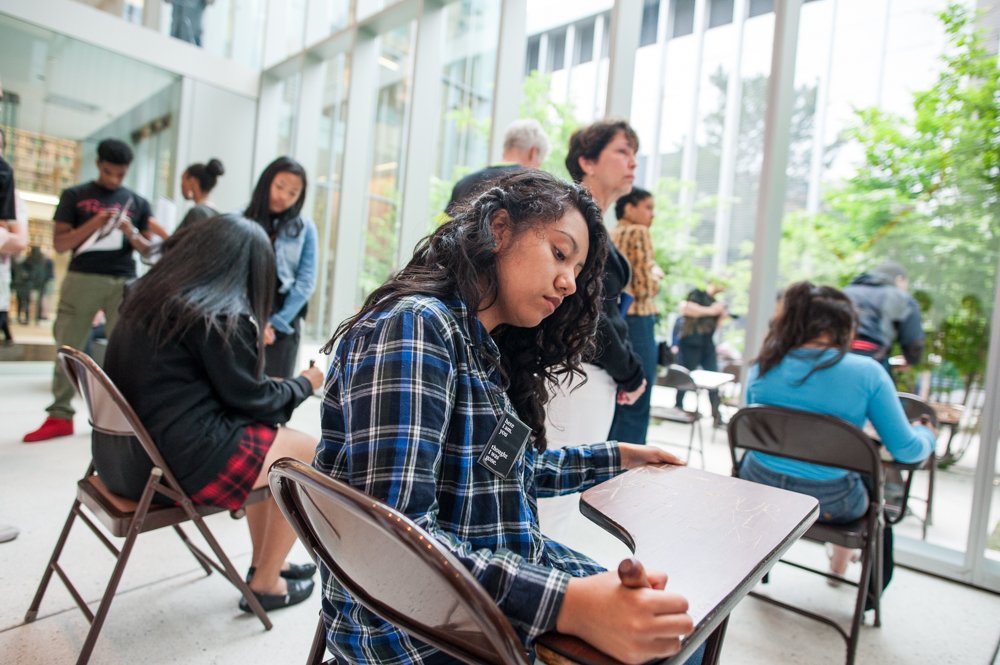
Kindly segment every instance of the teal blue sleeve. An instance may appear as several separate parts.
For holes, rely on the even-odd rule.
[[[891,379],[880,367],[872,377],[876,384],[875,389],[867,406],[867,417],[874,427],[883,444],[895,460],[905,463],[915,463],[927,458],[933,448],[935,439],[933,432],[927,427],[920,425],[913,426],[908,422]]]

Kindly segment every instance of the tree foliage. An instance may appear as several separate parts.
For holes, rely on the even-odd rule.
[[[826,191],[824,210],[816,216],[796,215],[786,220],[783,252],[813,273],[804,276],[840,284],[882,260],[895,259],[908,267],[912,285],[930,292],[933,302],[930,315],[939,322],[958,307],[963,297],[971,294],[986,302],[992,301],[1000,230],[1000,87],[996,55],[988,52],[969,9],[955,3],[939,14],[948,42],[937,78],[929,88],[913,94],[913,115],[905,117],[874,108],[860,109],[845,138],[860,147],[863,158],[852,177]],[[794,267],[785,276],[796,279]]]

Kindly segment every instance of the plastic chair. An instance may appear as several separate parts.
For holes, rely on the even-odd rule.
[[[869,506],[864,516],[848,524],[815,524],[804,535],[804,539],[862,550],[862,570],[858,583],[822,570],[785,560],[781,562],[857,587],[855,607],[849,632],[828,617],[784,603],[774,598],[754,592],[750,595],[831,626],[843,637],[847,645],[846,664],[851,665],[854,661],[867,596],[871,595],[871,603],[875,613],[874,626],[880,626],[880,594],[882,586],[883,474],[879,452],[869,437],[857,427],[832,416],[768,406],[749,406],[737,412],[730,421],[728,428],[734,476],[738,475],[739,461],[737,450],[742,449],[858,472],[876,480],[869,489]]]
[[[905,474],[903,495],[904,499],[899,506],[892,510],[887,506],[886,524],[894,525],[901,521],[909,512],[906,508],[915,471],[920,470],[928,470],[928,481],[926,498],[912,497],[923,501],[926,507],[922,521],[922,539],[926,540],[928,526],[932,521],[933,498],[936,469],[936,457],[933,450],[926,461],[915,469],[908,467],[902,467],[901,472]],[[928,416],[932,425],[938,430],[940,426],[939,418],[934,409],[926,402],[922,400],[917,396],[909,393],[899,393],[898,397],[908,420],[913,421],[924,415]]]
[[[697,430],[699,442],[698,452],[701,457],[703,469],[705,464],[703,435],[700,422],[701,416],[697,409],[693,411],[687,411],[681,408],[673,407],[662,404],[652,404],[650,408],[650,417],[655,421],[665,421],[691,425],[688,445],[687,460],[690,461],[692,453],[695,430]],[[699,390],[687,369],[680,365],[672,365],[667,368],[666,374],[657,377],[656,385],[687,391],[694,391],[697,396]]]
[[[57,351],[57,360],[86,404],[93,430],[121,438],[123,446],[131,437],[137,440],[154,465],[138,502],[110,492],[96,473],[92,461],[77,486],[77,494],[32,602],[25,616],[25,623],[34,621],[53,572],[58,575],[91,625],[77,661],[78,665],[88,662],[137,538],[142,533],[171,525],[208,576],[215,569],[238,589],[266,629],[273,627],[266,613],[203,520],[203,516],[220,512],[226,509],[209,506],[195,506],[176,480],[142,423],[111,380],[88,355],[64,345]],[[60,557],[72,526],[78,517],[116,557],[116,564],[104,592],[96,613],[92,613],[60,563]],[[215,555],[215,561],[190,541],[180,524],[188,521],[193,522]],[[81,507],[85,508],[115,537],[126,539],[119,550]],[[269,498],[267,487],[253,490],[245,505]],[[162,495],[179,505],[153,504],[155,494]],[[231,512],[235,518],[243,515],[242,510]]]

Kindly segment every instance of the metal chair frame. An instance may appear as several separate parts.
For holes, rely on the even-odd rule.
[[[690,462],[692,455],[695,430],[697,430],[699,443],[698,453],[701,457],[703,469],[705,465],[704,440],[701,425],[701,415],[697,408],[693,412],[675,407],[651,406],[650,411],[650,418],[654,421],[658,420],[691,425],[687,453],[687,461]],[[689,371],[683,366],[674,364],[669,366],[665,374],[657,377],[656,385],[687,391],[693,391],[696,397],[700,396],[700,390],[693,380]]]
[[[880,595],[882,584],[882,531],[884,527],[883,469],[878,450],[866,433],[849,423],[831,416],[776,407],[756,405],[741,409],[731,419],[728,427],[733,476],[737,476],[741,459],[736,454],[740,448],[865,474],[873,479],[869,492],[869,506],[863,518],[848,524],[814,524],[803,537],[816,542],[834,544],[862,550],[862,568],[860,579],[856,582],[828,572],[783,559],[782,563],[857,587],[855,606],[849,632],[829,617],[788,604],[766,595],[751,591],[752,596],[830,626],[840,634],[847,646],[846,663],[851,665],[854,661],[867,596],[871,595],[875,627],[881,626]]]
[[[908,500],[912,498],[922,501],[925,505],[924,515],[921,520],[922,526],[922,539],[926,540],[928,527],[932,522],[933,500],[937,461],[935,452],[933,449],[926,461],[916,469],[903,468],[904,480],[904,488],[902,505],[895,511],[887,511],[886,520],[887,525],[894,525],[900,522],[911,511],[907,510]],[[924,415],[928,416],[935,429],[940,427],[938,416],[932,407],[916,395],[900,392],[898,396],[908,420],[913,421]],[[917,470],[926,470],[928,474],[927,492],[926,497],[910,497],[910,491],[914,475]]]
[[[93,359],[78,350],[63,345],[57,352],[57,360],[87,405],[90,423],[94,430],[115,436],[136,438],[152,461],[153,467],[140,498],[137,502],[112,493],[96,473],[92,461],[77,486],[77,494],[25,618],[26,623],[34,622],[53,572],[59,577],[91,625],[77,660],[78,665],[88,663],[138,536],[142,533],[170,525],[208,575],[217,570],[241,593],[265,628],[269,630],[273,626],[263,608],[203,520],[203,516],[220,512],[226,509],[209,506],[194,505],[166,464],[152,439],[138,417],[114,384]],[[76,518],[82,520],[116,558],[116,564],[95,613],[72,583],[59,559]],[[191,541],[180,525],[192,521],[215,555],[215,561]],[[254,490],[245,505],[267,499],[271,494],[266,487]],[[113,537],[126,538],[119,549],[98,526],[97,521],[101,523]],[[164,495],[178,505],[153,504],[155,494]],[[243,516],[243,509],[230,513],[235,517]],[[96,518],[96,522],[83,510],[84,506]]]
[[[528,665],[525,648],[496,603],[462,564],[446,549],[405,515],[343,482],[333,479],[296,460],[284,458],[272,465],[269,475],[271,490],[281,510],[317,563],[322,563],[362,606],[416,638],[466,663],[477,665]],[[461,629],[445,625],[430,625],[397,605],[396,588],[377,584],[360,584],[354,577],[366,566],[370,577],[372,562],[387,553],[383,550],[375,551],[379,542],[384,547],[387,540],[398,548],[398,555],[415,557],[421,570],[407,570],[416,579],[430,579],[449,594],[453,614],[469,617],[475,625],[462,624]],[[311,665],[322,663],[325,649],[325,632],[321,619],[307,662]],[[353,539],[350,544],[354,552],[347,553],[347,547],[323,533],[341,534],[353,529],[370,532],[372,539]]]

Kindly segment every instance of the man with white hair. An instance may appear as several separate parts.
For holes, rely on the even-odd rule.
[[[487,189],[487,184],[506,172],[523,168],[530,169],[539,169],[549,150],[549,141],[539,122],[533,119],[521,119],[512,123],[505,131],[502,161],[470,174],[459,180],[454,187],[449,201],[446,207],[446,212],[451,210],[453,205]]]

